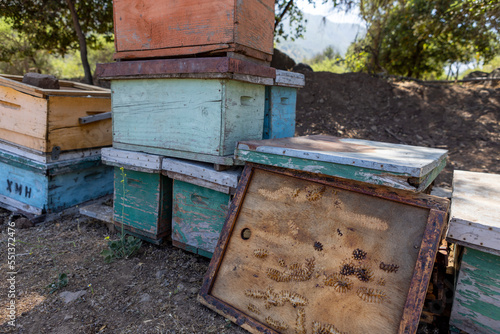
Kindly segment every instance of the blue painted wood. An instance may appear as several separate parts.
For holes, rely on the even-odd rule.
[[[174,245],[184,249],[207,257],[211,257],[217,244],[219,237],[227,212],[230,200],[230,195],[189,183],[174,179],[173,198],[172,233],[172,241]]]
[[[42,163],[3,151],[0,154],[0,179],[2,183],[0,190],[0,202],[25,212],[41,215],[46,213],[57,212],[84,202],[104,196],[113,192],[113,181],[112,168],[102,165],[98,156],[89,157],[56,163]]]
[[[181,153],[198,154],[203,159],[204,155],[218,157],[232,155],[237,141],[249,139],[261,139],[263,130],[265,86],[231,80],[211,79],[132,79],[130,80],[112,80],[113,136],[114,147],[125,149],[132,147],[143,152],[170,156],[183,157]],[[202,161],[212,162],[207,159]]]
[[[159,173],[151,173],[135,171],[124,168],[114,167],[114,215],[115,223],[120,227],[122,222],[126,230],[132,232],[136,235],[147,241],[160,241],[166,236],[170,234],[170,228],[172,212],[172,180],[169,178]]]
[[[288,137],[293,137],[295,133],[296,105],[297,88],[278,86],[266,86],[266,90],[265,99],[266,97],[264,124],[263,139],[283,138]]]

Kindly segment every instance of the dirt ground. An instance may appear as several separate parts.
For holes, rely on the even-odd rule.
[[[17,254],[15,288],[17,313],[16,328],[8,324],[7,296],[10,284],[7,279],[8,222],[19,218],[0,208],[0,271],[0,332],[11,333],[245,333],[247,332],[198,303],[196,297],[209,263],[208,259],[177,249],[166,243],[160,246],[144,243],[138,256],[105,264],[99,253],[106,247],[105,237],[110,235],[105,225],[98,221],[77,214],[74,210],[58,215],[50,222],[31,227],[22,220],[17,220],[15,250]],[[500,173],[500,85],[483,84],[451,85],[423,85],[412,82],[396,82],[363,74],[339,74],[306,72],[306,87],[299,92],[297,107],[297,135],[322,134],[449,149],[448,165],[435,182],[442,187],[451,187],[452,171],[456,169],[496,173]],[[55,282],[61,272],[68,275],[68,285],[51,293],[46,287]]]

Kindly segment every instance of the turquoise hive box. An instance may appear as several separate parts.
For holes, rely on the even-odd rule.
[[[174,246],[211,258],[217,244],[227,213],[228,208],[238,183],[242,168],[224,171],[215,171],[210,164],[177,159],[169,158],[162,158],[162,173],[173,180],[172,242]]]
[[[275,74],[274,68],[232,58],[218,57],[212,58],[167,59],[121,62],[99,65],[96,72],[99,77],[111,80],[113,123],[113,148],[135,151],[224,165],[234,165],[233,154],[236,142],[240,140],[262,139],[263,135],[265,96],[265,85],[272,85]]]
[[[103,162],[108,165],[114,166],[114,199],[113,203],[114,215],[114,223],[118,228],[122,227],[128,232],[149,242],[157,244],[161,243],[163,239],[169,236],[171,229],[170,225],[172,209],[172,180],[161,174],[161,156],[111,148],[104,148],[102,155]]]

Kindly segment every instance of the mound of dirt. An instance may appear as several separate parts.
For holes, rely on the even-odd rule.
[[[493,82],[485,84],[421,84],[416,82],[398,81],[371,76],[363,73],[336,74],[325,72],[308,72],[303,72],[306,77],[306,86],[298,92],[296,135],[327,134],[335,136],[447,149],[449,153],[448,163],[445,169],[436,180],[437,185],[451,187],[452,171],[456,169],[480,172],[500,173],[500,84]]]

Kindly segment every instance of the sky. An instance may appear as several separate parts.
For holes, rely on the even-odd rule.
[[[318,0],[316,6],[309,4],[307,0],[298,0],[297,5],[302,11],[310,14],[327,16],[327,19],[333,22],[342,23],[355,23],[362,24],[362,20],[358,16],[359,10],[352,10],[351,12],[347,13],[338,10],[332,11],[332,4],[328,3],[324,5],[320,4],[321,0]]]

